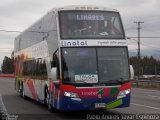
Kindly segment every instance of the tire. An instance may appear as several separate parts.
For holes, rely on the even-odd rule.
[[[44,98],[44,103],[46,105],[49,111],[51,112],[55,112],[55,113],[59,111],[57,109],[52,107],[52,100],[51,100],[51,96],[50,95],[52,95],[49,93],[48,88],[47,86],[46,86],[44,91],[46,92],[44,94],[45,95],[45,98]],[[49,95],[50,94],[50,95]]]
[[[47,100],[48,98],[48,102],[47,106],[49,111],[52,112],[57,113],[58,111],[58,109],[57,109],[52,106],[53,102],[52,101],[52,97],[53,97],[51,93],[50,92],[50,96],[49,94],[48,96]]]
[[[23,82],[20,89],[20,96],[24,99],[26,99],[25,93],[23,85]]]
[[[47,106],[49,111],[52,112],[53,110],[52,103],[51,102],[51,98],[50,97],[46,99],[48,99],[48,101]],[[49,96],[49,95],[48,94],[48,96]]]
[[[50,112],[53,112],[54,110],[52,106],[52,103],[50,95],[51,95],[49,92],[47,87],[45,87],[45,101],[44,99],[45,103],[45,104]]]
[[[58,109],[57,109],[52,106],[52,101],[50,97],[48,100],[48,105],[47,106],[49,111],[51,112],[58,113]]]
[[[47,107],[48,103],[48,99],[47,98],[48,94],[48,90],[47,86],[45,86],[44,91],[44,103]]]

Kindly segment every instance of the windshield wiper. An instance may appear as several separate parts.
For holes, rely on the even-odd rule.
[[[124,83],[129,81],[129,78],[127,77],[121,77],[120,80]]]
[[[107,84],[113,83],[111,84],[118,83],[123,84],[124,83],[130,81],[125,79],[125,78],[122,77],[118,79],[108,80],[100,82],[102,84],[106,84],[109,83]]]
[[[78,82],[75,83],[81,83],[92,84],[96,84],[98,82],[94,83],[96,82],[91,82],[82,81]]]
[[[79,82],[75,82],[75,84],[79,85],[92,86],[98,83],[89,83],[85,81],[81,81]]]
[[[122,79],[118,80],[119,79],[115,80],[102,81],[101,84],[109,83],[107,84],[113,83],[111,84],[115,83],[118,83],[123,84],[124,83]]]

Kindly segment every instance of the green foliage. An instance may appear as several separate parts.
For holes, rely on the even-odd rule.
[[[13,58],[14,54],[13,56],[14,53],[12,52],[11,58],[6,56],[4,57],[3,62],[1,67],[2,71],[2,73],[7,74],[13,74],[14,72],[14,56]]]
[[[153,75],[158,74],[156,75],[160,74],[160,60],[158,60],[152,57],[153,56],[150,57],[146,56],[140,59],[140,69],[141,67],[140,71],[140,75]],[[135,75],[139,74],[138,73],[138,63],[137,65],[138,60],[137,57],[133,56],[135,57],[131,57],[130,60],[130,64],[133,65],[134,71],[135,71]]]

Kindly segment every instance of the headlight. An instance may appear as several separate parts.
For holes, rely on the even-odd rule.
[[[124,90],[126,95],[130,93],[130,89],[126,89],[128,90]]]
[[[74,98],[79,98],[78,94],[76,93],[68,92],[64,92],[64,96]]]
[[[126,95],[130,93],[130,89],[128,89],[126,90],[120,91],[117,97],[117,99],[123,98],[127,96]]]

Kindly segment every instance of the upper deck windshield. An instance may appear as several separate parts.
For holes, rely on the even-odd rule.
[[[129,68],[128,61],[127,48],[62,48],[62,61],[63,77],[63,81],[64,83],[73,84],[82,84],[86,83],[89,84],[106,83],[110,83],[111,81],[118,82],[118,84],[129,80]]]
[[[124,33],[121,21],[120,16],[118,12],[97,11],[64,11],[59,13],[60,19],[60,23],[61,39],[74,39],[72,38],[81,39],[97,39],[95,38],[102,39],[113,39],[117,38],[121,39],[124,38]]]

